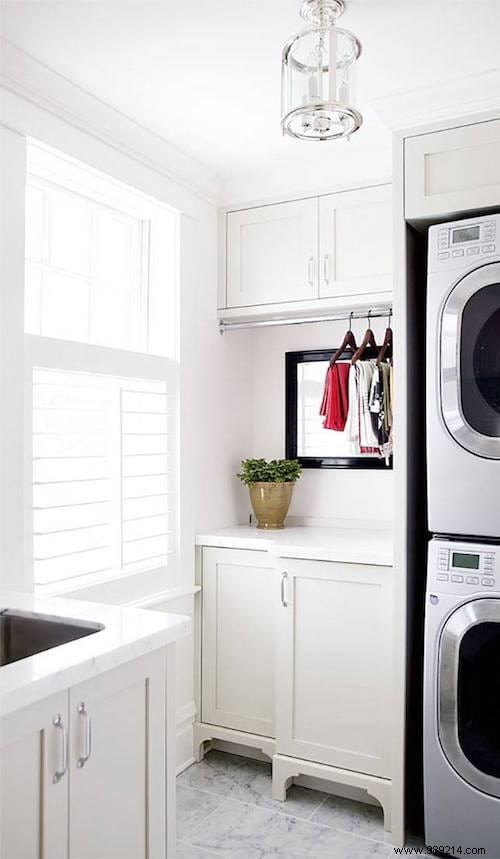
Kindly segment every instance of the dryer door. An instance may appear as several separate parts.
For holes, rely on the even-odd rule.
[[[452,290],[444,306],[441,323],[440,369],[442,412],[445,423],[450,433],[461,446],[473,453],[484,458],[500,459],[500,263],[493,263],[481,267],[465,276]]]
[[[463,779],[481,791],[495,797],[500,797],[500,599],[479,599],[462,606],[453,613],[444,625],[440,640],[438,678],[438,723],[441,746],[449,762]]]

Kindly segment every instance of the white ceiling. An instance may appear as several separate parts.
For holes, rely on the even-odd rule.
[[[282,45],[302,25],[298,14],[299,0],[85,0],[3,0],[4,37],[53,69],[214,169],[224,181],[262,170],[272,173],[294,170],[308,174],[319,162],[329,173],[332,184],[367,172],[367,160],[381,175],[390,173],[390,135],[370,109],[370,102],[381,97],[490,70],[499,66],[500,0],[351,0],[341,24],[355,31],[365,47],[358,68],[358,102],[365,115],[365,124],[350,143],[311,144],[282,138],[279,125],[280,102],[280,56]]]

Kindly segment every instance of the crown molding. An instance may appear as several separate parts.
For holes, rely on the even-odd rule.
[[[399,93],[370,101],[370,106],[384,123],[394,131],[459,117],[494,111],[500,112],[500,69],[492,69],[483,73],[465,77],[427,87]]]
[[[159,173],[171,181],[183,186],[198,196],[213,204],[217,204],[219,199],[219,180],[215,173],[205,166],[141,124],[102,101],[8,41],[2,38],[0,42],[2,61],[0,72],[0,84],[4,89],[46,111],[63,121],[87,133]]]

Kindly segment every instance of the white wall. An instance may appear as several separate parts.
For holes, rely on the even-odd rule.
[[[285,432],[285,377],[284,356],[287,351],[315,349],[334,349],[339,346],[347,327],[345,322],[327,322],[308,325],[274,327],[255,329],[252,334],[252,444],[251,455],[257,457],[276,458],[284,456]],[[391,521],[393,516],[393,474],[391,470],[306,469],[296,487],[290,510],[290,516],[332,519],[365,519]],[[382,340],[387,320],[376,318],[371,323],[378,342]],[[359,343],[367,326],[365,320],[354,320],[352,327]],[[238,332],[228,333],[226,337],[239,337]]]

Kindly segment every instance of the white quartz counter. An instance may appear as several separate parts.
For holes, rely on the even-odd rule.
[[[59,598],[45,598],[32,595],[6,592],[0,595],[0,609],[14,609],[102,624],[104,629],[79,639],[7,665],[0,667],[0,716],[8,714],[92,677],[167,645],[188,634],[190,629],[190,619],[184,616],[154,611],[120,607]]]
[[[203,546],[246,549],[261,551],[267,551],[275,557],[280,557],[392,566],[393,562],[393,534],[389,527],[369,527],[365,522],[334,525],[330,527],[288,527],[279,531],[258,530],[255,526],[237,526],[200,534],[196,537],[196,545]]]

